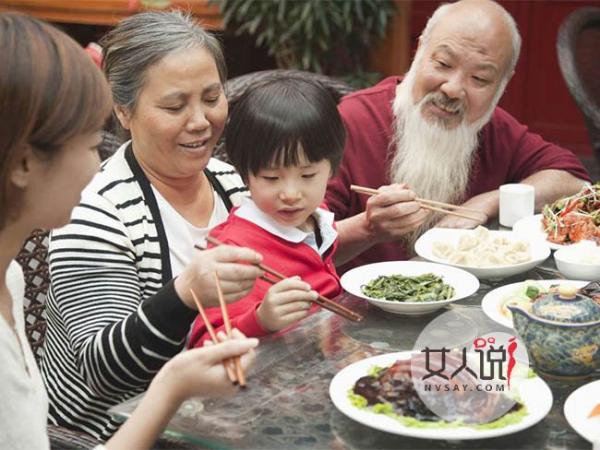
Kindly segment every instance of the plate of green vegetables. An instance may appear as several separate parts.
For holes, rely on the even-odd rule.
[[[355,268],[345,273],[341,278],[342,287],[351,294],[364,299],[376,306],[386,311],[397,314],[418,315],[432,312],[450,303],[467,297],[475,293],[479,288],[479,281],[475,276],[464,270],[445,265],[427,262],[413,261],[392,261],[371,264]]]

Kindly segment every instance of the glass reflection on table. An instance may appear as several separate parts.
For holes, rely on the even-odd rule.
[[[349,322],[323,309],[284,332],[261,339],[255,367],[248,377],[249,388],[227,399],[191,399],[184,404],[169,424],[165,434],[200,446],[212,448],[279,449],[460,449],[482,448],[495,449],[590,449],[591,445],[572,430],[563,415],[563,404],[569,394],[588,380],[567,382],[547,380],[554,396],[554,404],[548,416],[535,426],[517,433],[492,439],[454,442],[416,439],[381,432],[352,421],[336,410],[329,397],[329,383],[337,372],[353,362],[383,353],[411,350],[419,334],[432,319],[443,313],[445,309],[423,316],[403,316],[384,312],[353,296],[342,294],[341,303],[366,316],[360,324]],[[472,296],[449,306],[471,318],[476,328],[478,321],[488,321],[479,306],[485,293],[499,286],[528,279],[560,279],[550,258],[540,267],[528,273],[498,281],[482,280],[480,290]],[[112,413],[121,420],[128,416],[138,403],[138,397],[114,407]]]

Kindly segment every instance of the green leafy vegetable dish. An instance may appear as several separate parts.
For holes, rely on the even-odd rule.
[[[414,302],[425,302],[446,300],[452,298],[455,294],[455,289],[451,286],[443,282],[443,278],[432,273],[426,273],[418,276],[405,276],[400,274],[381,276],[360,287],[363,293],[371,298],[403,302],[407,301]]]

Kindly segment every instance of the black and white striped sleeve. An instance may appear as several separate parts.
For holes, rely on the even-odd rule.
[[[63,344],[69,346],[76,356],[78,370],[90,388],[102,396],[112,396],[146,386],[157,371],[183,347],[187,333],[196,313],[185,306],[177,296],[172,281],[163,286],[160,271],[151,267],[140,267],[138,263],[141,259],[147,260],[160,259],[160,254],[139,253],[145,242],[156,238],[144,232],[144,219],[138,225],[139,235],[131,236],[131,229],[119,218],[119,209],[97,194],[93,202],[86,203],[86,198],[75,210],[70,224],[52,234],[50,249],[51,288],[48,297],[48,314],[61,321],[66,332]]]

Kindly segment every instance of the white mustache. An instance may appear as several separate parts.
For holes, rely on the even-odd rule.
[[[439,93],[431,93],[425,96],[421,102],[422,104],[426,104],[431,103],[451,113],[456,113],[461,116],[463,116],[466,110],[464,102],[458,99],[451,99],[443,93]]]

